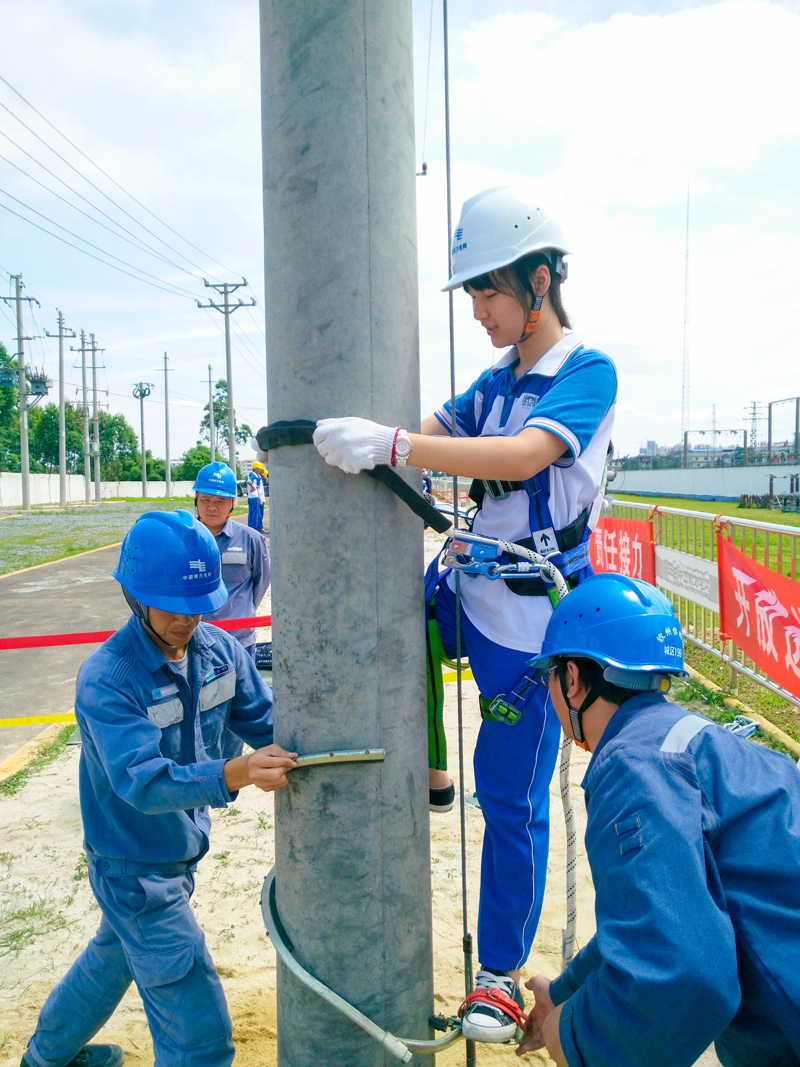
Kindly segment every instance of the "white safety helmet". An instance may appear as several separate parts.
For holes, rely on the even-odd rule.
[[[568,270],[560,258],[568,253],[562,229],[549,212],[508,187],[495,187],[476,194],[464,203],[459,221],[452,238],[450,257],[452,276],[442,291],[454,290],[470,280],[491,271],[508,265],[528,254],[552,249],[559,254],[555,269],[564,281]]]

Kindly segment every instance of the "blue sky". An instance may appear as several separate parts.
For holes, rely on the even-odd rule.
[[[717,405],[717,425],[741,427],[746,404],[798,393],[800,211],[798,207],[800,3],[735,0],[713,4],[546,0],[539,2],[451,3],[451,90],[454,204],[492,184],[526,182],[558,214],[575,253],[564,297],[579,336],[615,357],[620,371],[617,450],[634,451],[649,437],[671,445],[679,439],[684,306],[684,230],[687,181],[691,185],[690,324],[692,427],[706,428]],[[247,278],[263,307],[257,4],[255,0],[85,3],[74,0],[29,0],[4,10],[4,53],[0,74],[134,196],[182,236],[169,232],[92,168],[0,82],[0,105],[7,107],[175,251],[159,243],[91,188],[0,106],[0,140],[0,154],[72,201],[74,196],[21,151],[25,150],[173,262],[160,262],[107,233],[0,159],[0,188],[70,230],[189,293],[167,293],[103,266],[0,210],[0,268],[22,273],[29,292],[43,302],[27,332],[53,331],[57,305],[74,328],[93,331],[106,351],[102,379],[111,407],[139,422],[130,386],[140,378],[157,384],[147,410],[149,446],[163,451],[163,411],[158,370],[164,349],[171,359],[173,453],[196,440],[208,363],[224,374],[221,316],[197,310],[192,297],[208,297],[199,277]],[[425,125],[430,0],[414,0],[418,163],[424,138],[429,177],[418,180],[422,405],[425,413],[447,396],[447,300],[439,292],[445,268],[441,9],[435,4]],[[239,416],[256,428],[265,419],[264,339],[256,311],[235,315],[234,380]],[[494,356],[460,294],[456,294],[459,386],[465,386]],[[56,372],[53,341],[30,344],[30,361]],[[52,225],[0,192],[0,202],[51,229]],[[0,338],[11,348],[12,325],[0,313]]]

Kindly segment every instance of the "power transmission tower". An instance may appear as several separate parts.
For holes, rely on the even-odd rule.
[[[90,333],[92,358],[93,424],[92,442],[90,446],[94,462],[95,501],[101,503],[100,458],[99,419],[97,397],[96,352],[105,352],[105,349],[98,348],[95,341],[95,335]]]
[[[64,326],[64,314],[57,310],[58,334],[52,334],[45,330],[45,337],[58,337],[59,343],[59,502],[62,507],[66,506],[67,502],[66,473],[66,439],[65,416],[65,385],[64,362],[64,338],[76,338],[74,330],[67,331]]]
[[[30,470],[27,413],[27,385],[24,352],[24,341],[36,338],[24,335],[22,320],[22,302],[41,304],[32,297],[22,297],[21,292],[23,287],[21,275],[12,276],[15,282],[15,297],[2,297],[7,304],[14,300],[16,305],[17,337],[18,350],[16,356],[18,363],[18,396],[20,435],[20,462],[22,489],[22,510],[27,511],[31,510],[30,493]]]
[[[170,499],[172,490],[170,459],[169,422],[168,374],[170,371],[168,367],[168,357],[166,352],[164,352],[164,382],[165,398],[164,402],[165,408],[165,477],[166,489],[165,487],[166,498]]]
[[[146,458],[145,440],[144,417],[144,399],[149,396],[153,387],[152,383],[139,382],[134,387],[132,395],[140,401],[140,442],[142,466],[142,497],[147,498],[147,481]]]
[[[685,255],[685,284],[683,358],[682,389],[682,418],[681,429],[682,437],[689,430],[690,412],[690,377],[689,344],[689,233],[690,189],[687,184],[686,217]]]
[[[208,371],[209,375],[208,379],[209,393],[210,451],[210,458],[212,463],[216,461],[215,448],[215,419],[213,393],[212,370],[211,365],[208,365]]]
[[[764,420],[763,411],[763,406],[762,402],[752,401],[747,409],[745,409],[750,421],[750,446],[753,451],[754,462],[758,462],[758,448],[759,442],[758,423]]]
[[[257,305],[254,298],[247,304],[237,297],[237,304],[230,304],[229,295],[239,288],[247,286],[247,281],[243,278],[242,283],[231,283],[213,284],[204,279],[204,286],[217,290],[223,297],[223,304],[217,304],[210,300],[206,305],[196,300],[198,308],[213,308],[225,315],[225,326],[228,422],[229,450],[229,465],[236,474],[235,414],[233,396],[232,368],[230,334],[230,315],[241,307]]]
[[[81,343],[79,348],[71,347],[70,351],[81,352],[82,390],[83,440],[85,503],[89,504],[91,500],[90,451],[89,436],[89,414],[87,394],[86,341],[85,332],[81,330]]]

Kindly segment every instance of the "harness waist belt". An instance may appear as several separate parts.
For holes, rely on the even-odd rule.
[[[100,856],[87,850],[87,862],[100,874],[106,877],[113,877],[125,875],[153,874],[170,875],[182,874],[194,869],[197,861],[188,862],[178,861],[172,863],[140,862],[124,859]]]
[[[468,495],[480,508],[485,495],[489,495],[493,499],[501,500],[507,498],[512,492],[525,490],[525,485],[521,481],[487,480],[474,479],[471,483]]]

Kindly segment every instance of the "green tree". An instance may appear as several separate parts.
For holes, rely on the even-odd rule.
[[[9,471],[20,471],[19,442],[18,390],[14,385],[0,383],[0,470]],[[0,341],[0,369],[16,371],[18,367],[17,360],[9,356],[4,345]]]
[[[226,380],[222,379],[215,383],[213,405],[214,412],[216,444],[217,451],[227,451],[229,446],[229,439],[227,419],[228,397]],[[246,444],[253,435],[252,429],[246,424],[240,424],[235,418],[234,427],[234,435],[236,444]],[[209,403],[204,406],[204,416],[200,423],[201,439],[209,442],[209,458],[206,462],[210,462],[210,432]]]
[[[28,414],[38,413],[35,420],[29,422],[29,436],[31,460],[37,462],[44,471],[53,472],[58,470],[59,455],[58,442],[58,406],[54,403],[49,403],[43,409],[35,408]],[[83,473],[83,434],[81,409],[70,401],[65,401],[65,427],[66,465],[68,473]]]
[[[173,479],[178,480],[185,480],[194,481],[200,469],[210,462],[210,448],[198,441],[195,446],[185,452],[180,461],[173,470]]]

